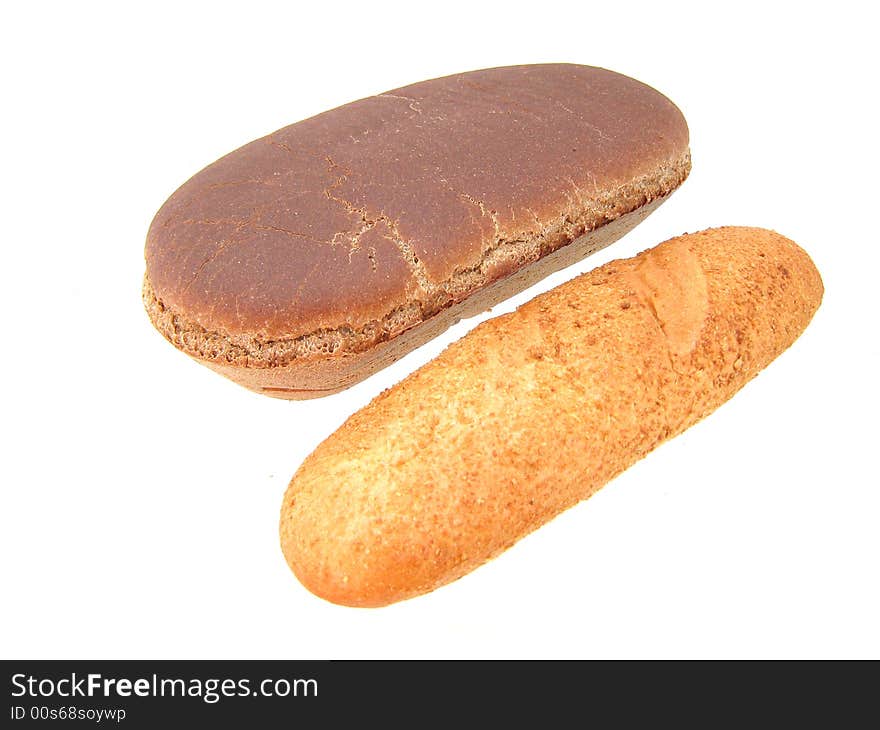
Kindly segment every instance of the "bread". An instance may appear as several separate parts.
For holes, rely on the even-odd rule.
[[[798,337],[820,304],[823,292],[820,276],[807,254],[785,237],[764,229],[728,227],[677,237],[631,259],[611,262],[535,298],[512,313],[486,321],[425,366],[357,412],[306,459],[293,478],[284,498],[280,526],[281,545],[289,566],[307,588],[330,601],[353,606],[380,606],[428,592],[469,572],[562,511],[584,499],[659,444],[695,423],[727,400]]]
[[[357,101],[287,127],[232,152],[189,179],[159,210],[148,232],[143,299],[152,322],[169,341],[204,364],[253,390],[282,398],[308,398],[339,391],[383,367],[463,317],[485,309],[557,269],[613,241],[647,215],[684,180],[690,169],[687,126],[679,110],[660,93],[633,79],[599,68],[557,64],[488,69],[432,80]]]

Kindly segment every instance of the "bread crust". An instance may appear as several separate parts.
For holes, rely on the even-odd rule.
[[[627,467],[722,404],[795,340],[817,310],[824,292],[820,276],[807,254],[789,239],[765,229],[728,227],[677,237],[633,258],[609,263],[535,298],[514,312],[484,322],[429,363],[355,414],[307,458],[291,481],[282,505],[280,533],[283,552],[292,570],[309,590],[328,600],[351,606],[380,606],[428,592],[472,570],[565,509],[586,498]]]
[[[367,332],[347,334],[348,345],[331,354],[298,354],[296,341],[286,340],[251,344],[263,350],[270,347],[276,352],[251,360],[249,355],[235,354],[236,346],[217,333],[211,333],[169,310],[158,300],[147,280],[144,285],[144,304],[154,323],[167,339],[214,371],[256,392],[283,399],[300,400],[321,397],[342,391],[392,363],[435,337],[460,320],[483,312],[553,273],[609,245],[632,229],[668,198],[662,197],[616,219],[503,278],[484,287],[465,299],[443,309],[428,319],[406,327],[393,336],[385,336],[383,322],[372,323]],[[333,338],[341,333],[322,331],[314,336]],[[238,364],[242,357],[253,366]],[[259,367],[259,363],[275,363]]]
[[[491,287],[496,294],[517,290],[493,285],[525,269],[539,274],[541,260],[592,232],[670,195],[690,171],[687,125],[678,109],[658,92],[628,77],[592,67],[553,64],[490,69],[424,82],[349,104],[258,139],[205,168],[172,195],[155,217],[147,238],[144,301],[153,324],[179,349],[247,387],[279,397],[311,397],[341,390],[401,355],[460,316],[465,300]],[[585,256],[590,247],[573,247]]]

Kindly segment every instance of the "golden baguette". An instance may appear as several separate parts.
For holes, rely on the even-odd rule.
[[[484,322],[436,358],[352,416],[306,459],[289,484],[281,510],[281,546],[291,569],[308,589],[329,601],[352,606],[380,606],[428,592],[467,573],[563,511],[587,497],[662,442],[687,428],[720,406],[797,338],[820,304],[824,288],[819,273],[803,249],[777,233],[757,228],[727,227],[674,238],[631,259],[613,261],[535,298],[514,312]]]

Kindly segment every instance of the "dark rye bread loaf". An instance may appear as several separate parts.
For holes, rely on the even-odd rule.
[[[355,413],[305,460],[292,479],[283,502],[280,525],[281,544],[290,567],[308,589],[330,601],[353,606],[380,606],[424,593],[464,575],[567,508],[584,499],[644,455],[719,407],[793,342],[805,328],[822,300],[823,282],[808,255],[790,240],[768,230],[732,227],[677,237],[631,259],[611,262],[539,296],[513,312],[482,323],[435,359]]]
[[[616,239],[654,209],[686,178],[690,168],[687,124],[678,109],[663,95],[639,82],[604,69],[556,64],[487,69],[428,81],[357,101],[282,129],[234,151],[198,173],[173,194],[156,215],[147,237],[144,302],[154,325],[179,349],[245,386],[277,397],[306,398],[339,391],[385,366],[463,317],[484,309]]]

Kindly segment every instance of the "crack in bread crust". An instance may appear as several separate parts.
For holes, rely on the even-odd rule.
[[[155,327],[176,347],[194,358],[229,366],[260,369],[282,367],[299,360],[312,360],[349,353],[361,353],[431,319],[434,315],[466,299],[475,292],[509,276],[611,222],[673,192],[688,176],[691,165],[690,154],[687,150],[683,156],[647,174],[591,199],[575,196],[568,207],[549,220],[537,221],[539,228],[506,238],[498,237],[473,265],[459,270],[446,280],[435,285],[429,297],[409,301],[389,312],[384,317],[359,326],[343,323],[335,329],[322,329],[305,333],[291,332],[290,337],[269,339],[208,329],[165,304],[154,290],[149,278],[145,275],[143,290],[144,305]]]

